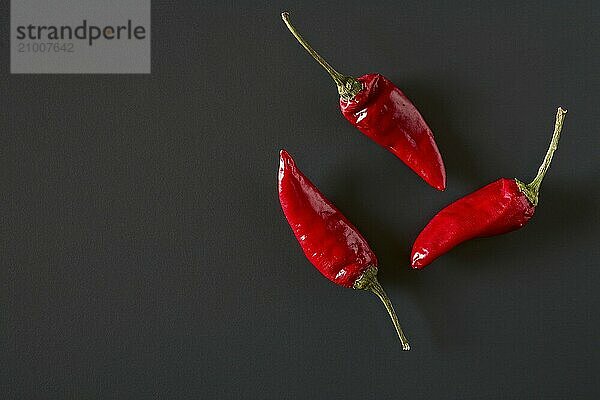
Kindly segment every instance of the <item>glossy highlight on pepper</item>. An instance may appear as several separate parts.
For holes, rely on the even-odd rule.
[[[368,74],[357,78],[364,88],[350,100],[340,98],[340,106],[342,113],[346,119],[363,133],[398,157],[416,173],[432,186],[439,190],[445,190],[446,184],[446,178],[444,164],[430,129],[421,115],[402,91],[386,78],[379,74]]]
[[[307,258],[327,278],[339,285],[350,288],[359,277],[371,266],[378,266],[377,258],[362,235],[358,231],[336,207],[327,199],[319,191],[297,168],[292,157],[283,149],[280,153],[279,180],[279,191],[281,206],[288,221]]]
[[[293,159],[285,150],[281,150],[278,177],[278,190],[281,207],[292,230],[307,258],[327,279],[342,287],[369,290],[378,296],[384,304],[391,318],[402,344],[403,350],[409,350],[410,346],[401,328],[391,302],[376,278],[378,261],[367,242],[357,229],[314,185],[297,167]]]
[[[290,31],[315,60],[330,74],[337,86],[340,97],[340,109],[345,118],[360,131],[374,141],[394,154],[430,185],[439,190],[446,190],[446,177],[444,164],[431,130],[417,109],[399,88],[381,74],[366,74],[356,79],[339,73],[311,47],[290,22],[289,13],[283,12],[282,18]]]
[[[413,245],[411,256],[411,267],[418,269],[422,269],[439,257],[461,243],[474,238],[494,236],[512,231],[520,228],[527,224],[534,214],[537,205],[540,185],[548,169],[559,140],[566,111],[559,107],[556,116],[554,132],[550,146],[534,180],[530,184],[525,184],[516,179],[502,178],[450,204],[435,215],[418,236]]]

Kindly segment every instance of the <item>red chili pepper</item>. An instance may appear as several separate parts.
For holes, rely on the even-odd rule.
[[[337,85],[340,96],[340,108],[345,118],[367,136],[394,154],[430,185],[440,190],[445,190],[446,180],[444,164],[430,129],[419,112],[402,91],[381,74],[369,74],[356,78],[340,74],[312,48],[291,24],[288,12],[283,12],[282,17],[288,28],[300,43],[331,76]]]
[[[554,132],[550,146],[534,180],[527,185],[516,179],[502,178],[458,200],[444,208],[430,221],[417,238],[412,248],[411,263],[413,268],[421,269],[462,242],[478,237],[486,237],[506,233],[521,228],[531,219],[537,205],[540,185],[549,167],[560,137],[566,111],[558,107]]]
[[[279,199],[284,213],[301,247],[309,261],[327,278],[338,285],[349,288],[369,290],[379,297],[384,304],[392,320],[404,350],[411,349],[402,331],[392,304],[377,279],[377,258],[362,235],[333,204],[329,201],[297,167],[293,159],[285,150],[281,150],[278,180]]]

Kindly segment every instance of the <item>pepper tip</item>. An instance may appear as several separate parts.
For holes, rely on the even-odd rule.
[[[281,13],[281,18],[285,21],[289,19],[289,12],[285,11]]]
[[[443,168],[443,164],[441,168],[441,173],[438,179],[437,178],[435,183],[436,183],[434,187],[438,190],[441,191],[445,191],[446,189],[446,175],[444,167]]]
[[[446,175],[442,165],[441,170],[437,170],[430,173],[426,173],[424,172],[420,173],[415,170],[420,177],[430,186],[440,191],[446,191]]]
[[[286,165],[289,166],[293,167],[294,165],[294,161],[290,154],[284,149],[281,149],[279,153],[279,163],[280,173],[283,173],[283,170],[286,169]]]
[[[291,157],[288,152],[284,149],[280,149],[279,153],[280,159],[284,159],[291,158]]]
[[[423,269],[424,267],[428,265],[428,261],[422,262],[421,260],[426,257],[424,256],[427,254],[423,254],[417,251],[416,251],[412,253],[411,257],[411,261],[410,265],[412,269],[419,270]]]

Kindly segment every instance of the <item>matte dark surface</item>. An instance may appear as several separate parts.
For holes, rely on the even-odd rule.
[[[599,179],[600,7],[594,1],[472,2],[284,2],[277,4],[222,2],[177,2],[153,0],[153,74],[148,76],[12,76],[8,74],[8,2],[3,2],[0,20],[2,42],[0,168],[1,197],[0,342],[0,387],[3,399],[151,399],[229,399],[504,398],[589,399],[599,398]],[[334,287],[306,261],[281,212],[275,191],[279,148],[288,148],[300,167],[363,233],[381,259],[380,280],[394,303],[413,349],[403,353],[385,310],[373,294]],[[447,167],[448,191],[440,193],[425,184],[397,159],[352,128],[339,113],[335,85],[288,33],[278,15],[286,8],[301,31],[340,71],[355,75],[378,71],[393,80],[417,105],[433,130]],[[569,109],[560,146],[543,186],[538,210],[528,227],[508,235],[466,243],[420,272],[409,270],[408,258],[413,239],[436,211],[459,197],[502,176],[531,180],[541,162],[552,132],[556,106]]]

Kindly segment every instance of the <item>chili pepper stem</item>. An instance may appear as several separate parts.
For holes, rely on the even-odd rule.
[[[553,155],[557,148],[561,133],[565,116],[568,111],[559,106],[556,114],[554,131],[552,139],[542,164],[541,165],[536,176],[531,183],[525,184],[518,180],[516,180],[518,187],[526,196],[533,205],[537,206],[538,203],[539,191],[541,183],[552,161]]]
[[[356,94],[362,90],[362,84],[355,78],[341,74],[334,69],[324,58],[320,56],[300,34],[290,21],[288,12],[284,12],[280,15],[287,27],[297,40],[316,61],[326,70],[336,83],[340,96],[346,100],[351,100]]]
[[[399,338],[402,344],[402,349],[406,351],[410,350],[410,346],[403,332],[393,306],[387,295],[377,279],[377,267],[369,267],[355,283],[353,287],[356,289],[368,290],[375,294],[383,303],[387,311],[391,318]]]

